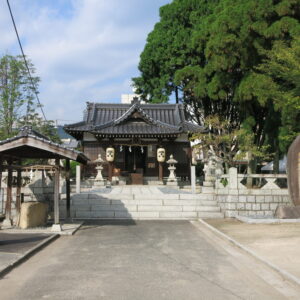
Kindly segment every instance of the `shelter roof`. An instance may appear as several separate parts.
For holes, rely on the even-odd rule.
[[[83,121],[73,124],[65,125],[65,131],[77,138],[80,138],[84,132],[89,132],[99,136],[141,135],[145,136],[150,135],[177,135],[181,133],[191,133],[204,131],[202,127],[187,121],[183,105],[179,104],[142,104],[136,99],[130,104],[118,104],[96,103],[87,103],[86,113]]]
[[[69,159],[80,162],[85,164],[89,160],[83,153],[63,146],[59,144],[53,142],[43,135],[40,134],[29,126],[24,126],[16,136],[0,141],[0,154],[4,157],[10,157],[19,159],[23,158],[42,159],[40,158],[49,159],[58,158],[65,159]]]

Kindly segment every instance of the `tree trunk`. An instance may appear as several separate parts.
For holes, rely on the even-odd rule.
[[[247,173],[248,175],[255,174],[256,170],[256,168],[257,162],[255,158],[253,158],[252,153],[249,152],[249,160],[247,168]],[[253,178],[249,177],[247,177],[247,181],[246,184],[247,188],[252,188],[253,186]]]
[[[279,174],[279,152],[278,147],[275,153],[273,164],[273,174]]]

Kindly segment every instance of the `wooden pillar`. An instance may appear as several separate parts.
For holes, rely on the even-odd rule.
[[[12,194],[12,184],[13,174],[12,165],[12,161],[10,158],[8,161],[8,171],[7,190],[7,196],[5,210],[5,219],[4,226],[11,226],[12,224],[11,212]]]
[[[82,166],[78,165],[76,167],[76,192],[78,195],[81,191],[81,167]]]
[[[0,156],[0,193],[2,204],[4,201],[4,196],[2,192],[2,180],[3,164],[3,158],[4,157]],[[1,213],[3,212],[2,210]]]
[[[67,214],[66,217],[69,218],[70,218],[70,160],[68,159],[66,159],[66,210]]]
[[[55,167],[54,185],[54,224],[59,224],[59,185],[60,173],[60,169],[59,158],[55,159],[55,163],[56,169]]]
[[[108,179],[111,183],[112,180],[113,174],[113,162],[109,162],[108,165]]]
[[[17,181],[16,198],[16,210],[18,214],[20,214],[21,204],[21,192],[22,180],[22,176],[21,161],[19,161],[20,168],[17,171]]]
[[[163,181],[163,163],[161,162],[159,162],[159,180],[162,181]]]

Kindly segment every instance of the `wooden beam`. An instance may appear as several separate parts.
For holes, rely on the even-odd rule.
[[[67,214],[66,217],[69,218],[70,218],[71,214],[70,216],[70,160],[68,159],[66,159],[66,191],[66,210]]]
[[[55,160],[56,170],[55,168],[54,185],[54,224],[59,224],[59,185],[60,171],[60,167],[59,162],[60,162],[59,158],[56,158]]]

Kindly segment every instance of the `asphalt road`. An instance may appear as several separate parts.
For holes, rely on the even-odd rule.
[[[141,221],[126,223],[109,223],[87,224],[72,237],[62,237],[55,241],[33,257],[0,280],[0,299],[7,299],[139,299],[290,299],[297,299],[299,290],[295,287],[291,286],[280,277],[265,269],[254,261],[233,249],[210,237],[208,233],[186,221]]]
[[[0,270],[4,269],[15,262],[15,261],[20,259],[25,253],[50,236],[49,234],[25,233],[20,234],[16,233],[5,233],[0,231]],[[0,293],[0,300],[1,298],[1,291]]]

